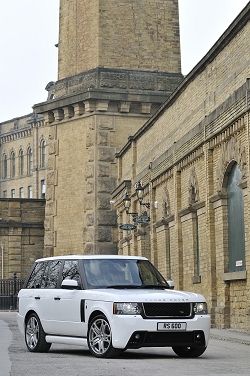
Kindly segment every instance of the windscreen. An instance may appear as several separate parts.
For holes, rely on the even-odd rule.
[[[163,277],[157,270],[148,260],[124,259],[93,259],[91,260],[83,260],[83,263],[87,281],[89,288],[109,288],[113,287],[128,288],[134,288],[157,287],[170,288]]]

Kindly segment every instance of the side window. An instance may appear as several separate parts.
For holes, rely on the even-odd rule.
[[[37,262],[30,277],[28,281],[27,286],[26,288],[30,289],[35,288],[40,288],[44,287],[44,282],[43,278],[47,264],[48,263],[43,262],[39,262],[38,264]]]
[[[8,155],[4,154],[3,159],[3,178],[6,179],[7,177],[8,168],[7,167],[7,156]]]
[[[28,174],[32,174],[33,166],[33,155],[32,150],[33,149],[29,148],[27,153],[28,157]]]
[[[48,267],[46,273],[46,279],[45,283],[44,288],[50,289],[54,289],[57,288],[58,277],[59,275],[60,269],[62,262],[57,260],[58,261],[51,261],[48,265]]]
[[[78,261],[76,260],[66,260],[63,267],[62,276],[62,280],[67,279],[76,280],[79,284],[80,282],[80,275],[78,265]]]
[[[229,175],[227,187],[228,203],[228,253],[229,259],[228,272],[234,272],[244,270],[246,270],[245,253],[245,235],[244,212],[244,201],[242,191],[242,189],[236,184],[241,181],[241,172],[236,162]]]

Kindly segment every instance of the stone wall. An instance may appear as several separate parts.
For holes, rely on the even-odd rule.
[[[30,199],[0,199],[0,236],[1,250],[3,250],[3,258],[0,259],[0,269],[1,271],[3,266],[4,275],[0,277],[5,279],[13,277],[13,273],[16,272],[18,278],[25,278],[35,260],[43,256],[44,238],[44,228],[43,224],[44,220],[45,200]]]
[[[71,117],[66,116],[65,107],[61,120],[55,119],[49,124],[49,116],[45,114],[45,119],[50,129],[49,133],[48,152],[46,205],[45,226],[45,255],[83,253],[87,254],[100,253],[108,254],[117,252],[115,241],[115,235],[117,222],[115,213],[110,204],[110,193],[114,190],[117,173],[115,154],[122,146],[125,140],[143,124],[149,115],[141,112],[139,104],[131,107],[131,103],[93,100],[83,105],[83,113],[73,111]],[[54,110],[53,114],[58,114],[58,110]]]

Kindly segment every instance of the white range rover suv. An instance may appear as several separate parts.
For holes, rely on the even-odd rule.
[[[145,257],[96,255],[88,256],[69,255],[39,259],[34,264],[23,287],[18,294],[19,306],[17,317],[19,329],[24,335],[28,350],[32,352],[44,352],[48,351],[52,343],[79,345],[88,345],[90,352],[97,357],[113,357],[117,356],[127,349],[137,349],[143,347],[171,347],[176,354],[181,357],[197,357],[204,353],[208,344],[210,329],[210,317],[207,312],[207,306],[205,298],[201,295],[189,292],[173,290],[170,285],[150,262]]]

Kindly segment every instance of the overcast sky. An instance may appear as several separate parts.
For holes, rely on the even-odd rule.
[[[58,42],[59,0],[0,0],[1,7],[0,20],[0,122],[8,120],[31,113],[33,104],[45,101],[47,97],[45,87],[49,81],[57,81],[57,49],[54,45]],[[182,73],[186,75],[199,62],[248,2],[248,0],[179,0],[182,64]]]

